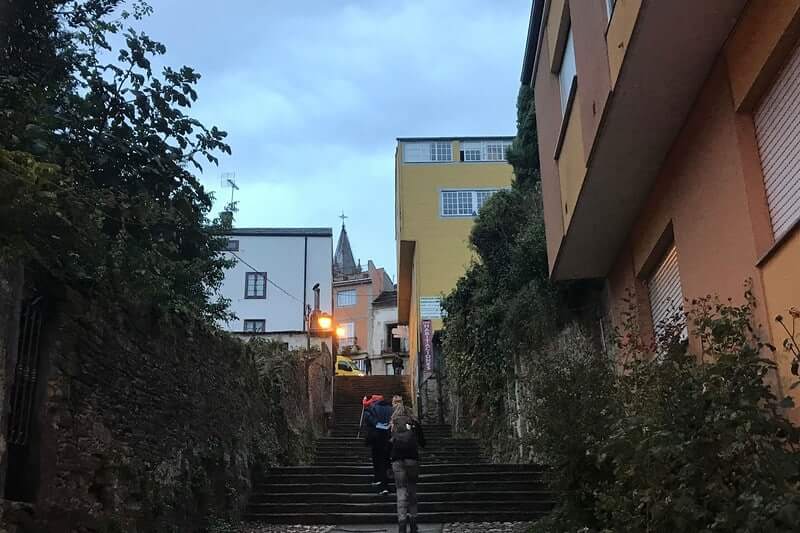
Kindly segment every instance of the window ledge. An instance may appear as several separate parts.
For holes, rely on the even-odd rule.
[[[571,84],[566,107],[564,111],[554,154],[554,159],[558,161],[562,149],[571,113],[577,90],[577,76],[574,76]]]
[[[800,219],[798,219],[781,237],[777,239],[757,261],[755,266],[760,268],[782,247],[784,243],[800,230]]]

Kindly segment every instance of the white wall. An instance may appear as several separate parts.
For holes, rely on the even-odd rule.
[[[229,331],[242,331],[244,319],[266,319],[266,332],[277,331],[304,331],[304,311],[303,307],[304,279],[305,236],[248,236],[232,235],[230,239],[239,241],[239,250],[234,253],[242,259],[226,272],[220,293],[231,301],[230,310],[238,317],[222,326]],[[308,236],[307,280],[305,290],[307,304],[313,307],[314,297],[312,288],[318,282],[321,290],[321,309],[330,313],[332,300],[332,237]],[[254,271],[267,272],[266,299],[245,299],[245,273]],[[285,293],[273,284],[285,289]]]
[[[386,324],[391,323],[397,323],[397,307],[373,307],[371,330],[371,345],[369,349],[369,354],[378,355],[381,353],[381,341],[387,339],[386,328]],[[386,348],[389,349],[388,345]]]

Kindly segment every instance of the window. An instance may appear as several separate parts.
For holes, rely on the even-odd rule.
[[[244,322],[243,331],[246,333],[265,333],[265,319],[245,319]]]
[[[421,319],[441,319],[444,314],[441,304],[441,297],[420,297],[420,315]]]
[[[657,341],[664,335],[667,327],[685,321],[682,311],[683,303],[683,296],[679,271],[677,250],[674,243],[667,252],[647,282],[653,325]],[[682,337],[686,338],[688,331],[684,323]]]
[[[506,151],[511,144],[511,141],[469,141],[461,143],[461,161],[506,161]]]
[[[224,251],[239,251],[239,240],[230,239],[226,241],[226,245],[225,246]]]
[[[576,77],[576,69],[574,45],[572,28],[569,28],[563,54],[561,66],[559,73],[559,79],[561,98],[562,116],[566,113],[567,107],[569,103],[573,82]]]
[[[254,272],[246,272],[245,289],[245,299],[266,299],[266,283],[267,277],[266,273]]]
[[[789,232],[800,220],[800,129],[800,95],[796,89],[800,84],[800,47],[793,54],[756,111],[754,117],[757,141],[761,161],[768,207],[774,236],[776,241]]]
[[[431,143],[430,148],[431,152],[430,159],[432,161],[452,161],[452,146],[451,142],[447,141],[448,142],[435,142]]]
[[[357,298],[357,294],[355,288],[354,289],[341,291],[337,293],[337,307],[343,307],[352,306],[356,304]]]
[[[343,335],[339,339],[340,346],[344,347],[353,346],[357,344],[357,340],[355,334],[355,324],[352,322],[349,322],[340,324],[343,330]]]
[[[493,143],[486,143],[486,159],[490,161],[502,161],[506,159],[506,151],[510,143],[506,142],[497,142]]]
[[[461,147],[463,154],[463,161],[480,161],[483,159],[482,154],[482,146],[480,142],[462,142]]]
[[[441,215],[444,217],[452,217],[475,216],[484,204],[497,190],[488,189],[486,190],[447,190],[441,192]]]

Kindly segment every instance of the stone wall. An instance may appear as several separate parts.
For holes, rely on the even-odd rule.
[[[155,319],[145,310],[114,310],[71,293],[52,300],[42,332],[46,381],[35,422],[38,430],[34,468],[38,468],[38,488],[25,531],[96,531],[100,532],[201,531],[211,517],[235,520],[243,509],[253,479],[264,475],[268,465],[302,463],[310,456],[312,439],[324,430],[325,395],[330,391],[329,355],[290,353],[267,343],[246,344],[218,330],[178,319]]]

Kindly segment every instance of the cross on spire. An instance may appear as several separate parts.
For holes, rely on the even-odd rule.
[[[344,228],[345,222],[345,220],[348,218],[350,218],[344,214],[344,211],[342,211],[342,214],[337,218],[341,218],[342,220],[342,224]]]

